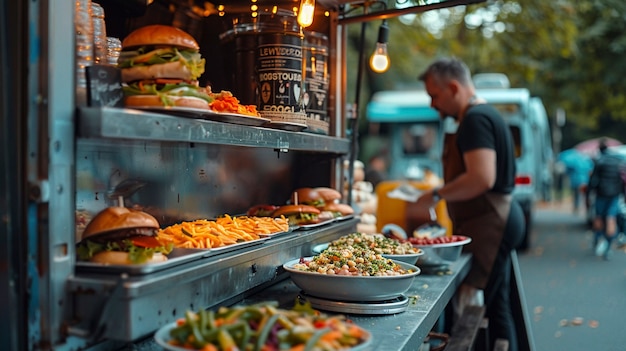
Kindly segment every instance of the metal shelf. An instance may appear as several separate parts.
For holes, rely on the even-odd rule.
[[[90,107],[78,109],[78,136],[85,138],[102,138],[199,143],[268,148],[276,149],[284,152],[291,151],[303,151],[327,153],[340,155],[349,153],[350,144],[348,139],[327,136],[302,132],[296,132],[218,122],[194,118],[179,117],[164,114],[130,109],[106,107]]]

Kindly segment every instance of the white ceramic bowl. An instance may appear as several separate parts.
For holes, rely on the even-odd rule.
[[[413,265],[415,265],[418,260],[420,256],[424,255],[424,250],[420,249],[419,252],[414,253],[410,254],[381,254],[383,257],[398,261],[404,262]],[[319,254],[323,251],[329,247],[329,243],[322,243],[324,244],[319,244],[312,247],[312,251],[315,255]]]
[[[323,274],[304,271],[294,268],[295,264],[299,263],[301,259],[295,259],[288,262],[283,265],[284,269],[289,272],[293,282],[308,295],[323,298],[342,301],[382,301],[400,296],[410,288],[416,276],[420,274],[420,269],[416,266],[404,262],[396,261],[394,262],[402,267],[412,271],[411,273],[397,276],[352,276]],[[312,260],[312,257],[304,257],[303,260]]]
[[[465,236],[463,240],[448,243],[444,243],[425,245],[420,245],[414,244],[414,246],[423,250],[424,254],[418,258],[416,265],[420,267],[426,267],[443,266],[455,261],[459,258],[462,252],[463,246],[471,242],[471,238]]]
[[[177,323],[173,322],[162,327],[156,332],[154,336],[155,342],[165,350],[168,351],[190,351],[190,349],[177,346],[173,345],[167,342],[171,340],[170,331],[177,327]],[[362,343],[354,347],[349,349],[348,351],[361,351],[369,348],[372,342],[372,337],[370,332],[364,329],[359,327],[367,335],[367,339]]]
[[[421,250],[417,253],[411,254],[382,254],[383,257],[413,265],[415,265],[419,258],[425,254],[425,250],[419,249]]]

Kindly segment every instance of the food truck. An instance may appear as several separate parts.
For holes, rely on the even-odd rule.
[[[297,227],[252,242],[240,241],[228,247],[173,251],[166,262],[151,264],[100,264],[77,260],[77,248],[91,220],[108,207],[124,207],[153,215],[162,230],[179,223],[238,216],[257,204],[284,204],[291,201],[294,189],[305,187],[343,188],[343,160],[354,160],[355,135],[347,132],[356,116],[346,107],[352,102],[347,95],[346,37],[348,24],[381,21],[395,16],[481,2],[477,0],[451,0],[386,3],[339,0],[235,0],[223,1],[141,0],[3,1],[0,13],[0,104],[2,209],[0,295],[3,301],[0,325],[0,347],[4,350],[160,350],[153,337],[156,331],[184,316],[186,312],[271,299],[286,305],[299,295],[282,264],[311,254],[311,247],[354,231],[359,218],[350,216],[311,227]],[[236,97],[241,105],[254,106],[260,113],[252,115],[169,105],[125,107],[119,63],[135,48],[124,48],[124,39],[136,29],[156,24],[176,27],[194,37],[205,69],[194,87]],[[449,276],[420,276],[401,300],[382,304],[356,304],[356,310],[342,310],[370,334],[365,350],[415,349],[431,331],[469,267],[468,256],[451,263]],[[295,15],[308,9],[312,15],[310,26],[302,27]],[[380,313],[394,318],[376,318]]]
[[[425,90],[413,90],[395,91],[381,91],[374,94],[366,109],[366,116],[369,121],[375,123],[386,123],[390,125],[390,154],[391,162],[389,172],[389,179],[423,179],[426,171],[430,170],[439,177],[443,176],[441,161],[445,128],[445,123],[441,118],[438,111],[431,107],[431,99]]]

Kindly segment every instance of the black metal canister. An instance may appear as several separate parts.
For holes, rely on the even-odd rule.
[[[305,74],[305,92],[303,96],[303,104],[307,117],[310,119],[323,121],[327,121],[327,109],[328,103],[327,98],[329,81],[328,64],[328,37],[322,33],[314,32],[305,32],[304,49],[304,58],[303,62]]]
[[[222,42],[234,42],[234,59],[236,67],[234,74],[234,91],[241,101],[248,104],[256,104],[260,112],[287,113],[300,112],[302,104],[302,97],[304,92],[303,47],[304,35],[293,13],[264,13],[248,23],[236,23],[231,31],[221,34]]]

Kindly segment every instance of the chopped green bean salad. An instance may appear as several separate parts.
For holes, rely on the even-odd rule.
[[[367,341],[369,334],[342,315],[327,316],[311,308],[310,303],[302,304],[296,301],[296,306],[290,310],[277,308],[277,302],[265,302],[254,305],[229,307],[220,307],[217,311],[203,310],[196,312],[188,311],[185,316],[177,321],[177,326],[171,330],[169,344],[192,350],[211,351],[305,351],[348,350]]]

